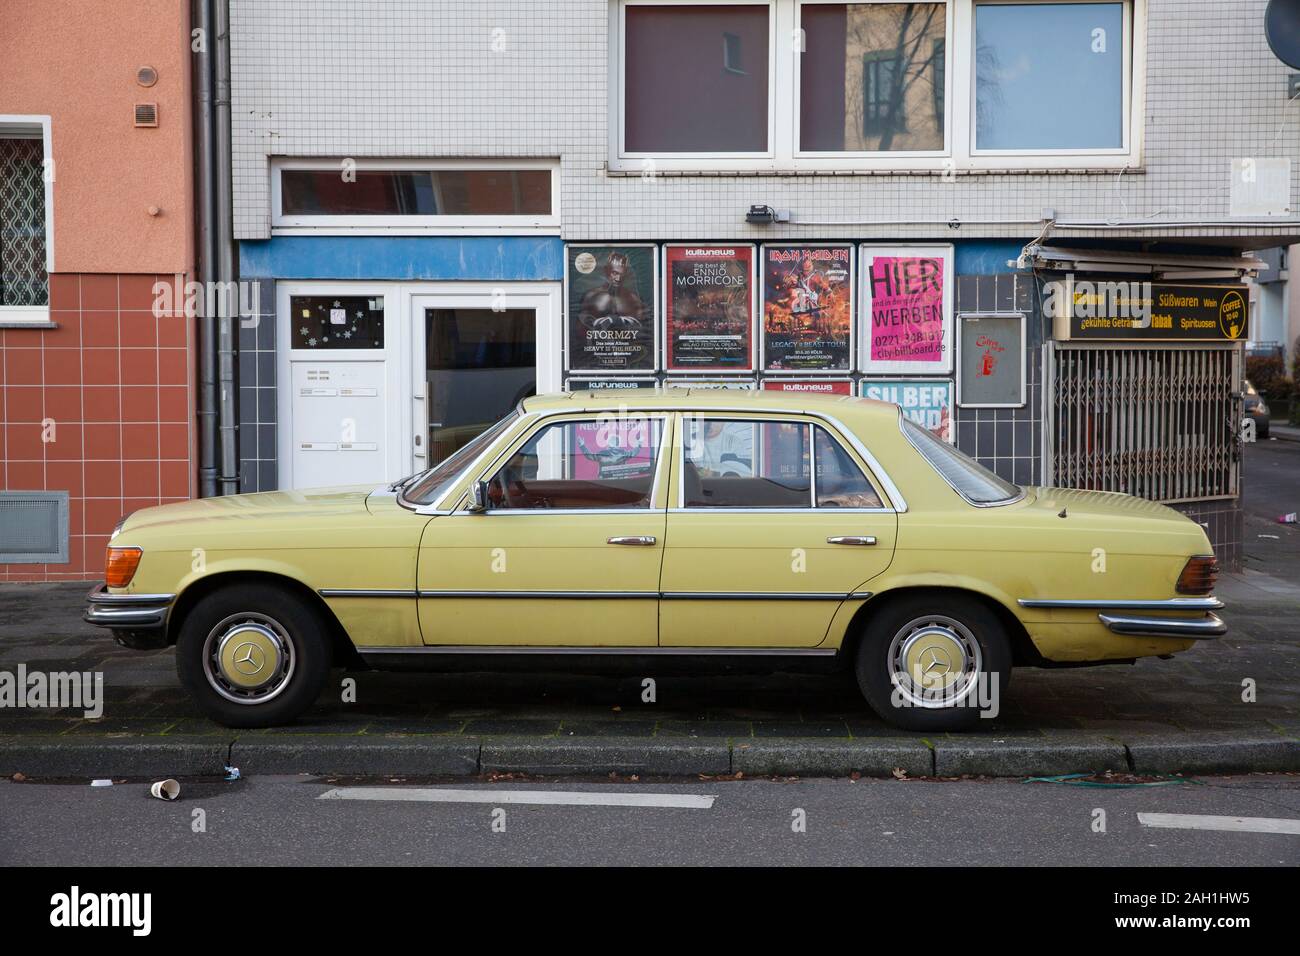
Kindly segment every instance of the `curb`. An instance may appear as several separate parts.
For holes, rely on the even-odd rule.
[[[801,739],[491,738],[452,738],[428,736],[252,735],[230,741],[216,736],[91,739],[32,735],[0,737],[0,776],[87,778],[220,775],[229,763],[245,774],[390,774],[469,777],[492,772],[562,776],[629,775],[682,777],[708,775],[835,777],[857,773],[869,777],[890,777],[897,768],[911,777],[954,776],[1026,777],[1109,770],[1142,774],[1207,774],[1300,771],[1300,739],[1279,734],[1201,734],[1142,736],[1126,741],[1098,734],[1071,733],[1006,738],[944,737],[929,743],[911,738]]]

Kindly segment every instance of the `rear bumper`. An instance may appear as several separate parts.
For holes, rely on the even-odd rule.
[[[91,624],[112,629],[118,642],[131,647],[161,647],[166,645],[167,618],[175,597],[171,594],[111,594],[101,582],[88,593],[83,619]]]
[[[1227,631],[1227,624],[1213,612],[1207,612],[1203,617],[1191,619],[1110,614],[1100,613],[1097,618],[1113,633],[1127,636],[1148,637],[1163,637],[1201,640],[1222,637]]]
[[[1152,637],[1191,640],[1215,639],[1227,633],[1227,624],[1214,612],[1225,607],[1217,598],[1210,596],[1199,598],[1178,598],[1163,600],[1078,600],[1022,599],[1017,603],[1026,608],[1043,608],[1061,610],[1097,610],[1099,622],[1114,634],[1130,637]],[[1163,616],[1163,612],[1198,613],[1194,616]],[[1158,614],[1133,612],[1162,612]]]

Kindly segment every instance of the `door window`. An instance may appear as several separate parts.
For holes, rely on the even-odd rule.
[[[816,505],[820,507],[882,508],[881,499],[866,477],[841,445],[823,428],[814,425],[814,445],[816,456]]]
[[[558,422],[540,429],[518,448],[488,482],[488,505],[491,510],[530,509],[635,509],[650,508],[662,434],[662,419],[635,416],[604,419]]]
[[[794,421],[747,421],[706,418],[686,418],[684,424],[681,504],[689,508],[752,508],[805,509],[815,507],[881,508],[883,503],[873,486],[842,446],[822,427]],[[809,472],[815,466],[815,483]]]

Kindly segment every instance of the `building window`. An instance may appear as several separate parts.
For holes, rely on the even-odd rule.
[[[1125,106],[1125,4],[1117,2],[1069,3],[978,3],[975,12],[975,148],[981,150],[1071,150],[1122,149],[1124,145]]]
[[[723,4],[702,6],[629,4],[624,10],[624,147],[631,154],[688,153],[767,153],[769,128],[771,9],[768,4]]]
[[[546,161],[512,161],[508,163],[437,163],[433,162],[328,160],[298,161],[284,160],[275,166],[273,178],[273,226],[279,229],[339,227],[346,230],[377,230],[434,228],[479,231],[558,230],[557,164]]]
[[[46,179],[47,140],[41,124],[9,122],[10,118],[0,117],[0,323],[43,322],[49,319],[49,272],[51,261],[49,230],[49,189]]]
[[[610,169],[615,172],[700,171],[936,170],[1118,168],[1139,165],[1145,0],[963,0],[830,2],[826,0],[722,0],[706,5],[677,0],[610,0]]]
[[[945,3],[860,3],[805,5],[800,12],[805,47],[801,61],[800,92],[800,147],[805,152],[939,151],[945,146],[942,108],[947,11]]]

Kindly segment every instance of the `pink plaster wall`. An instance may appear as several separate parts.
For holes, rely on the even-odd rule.
[[[55,162],[54,207],[55,273],[189,273],[193,262],[188,4],[180,0],[0,0],[0,114],[40,114],[52,117],[52,151]],[[133,128],[135,102],[158,102],[159,126],[155,129]],[[136,84],[135,71],[146,64],[158,71],[159,81],[149,89]],[[152,205],[162,210],[155,218],[147,212]]]

